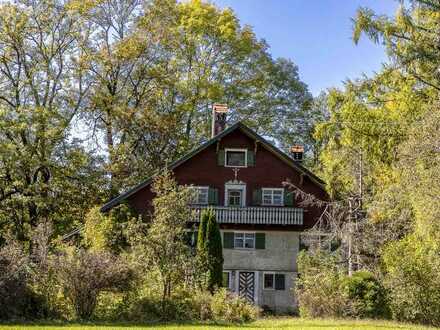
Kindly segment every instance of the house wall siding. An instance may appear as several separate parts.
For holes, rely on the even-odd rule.
[[[223,249],[224,260],[224,269],[261,270],[287,272],[297,272],[297,257],[299,249],[299,232],[283,231],[255,231],[256,232],[265,232],[265,249],[241,249],[237,248],[231,249]],[[222,236],[225,231],[230,232],[234,230],[222,230]]]
[[[224,263],[224,270],[232,271],[233,277],[232,291],[237,292],[238,280],[238,271],[255,271],[256,298],[257,304],[278,313],[290,313],[296,311],[297,305],[294,293],[294,287],[298,272],[297,269],[297,257],[299,250],[299,240],[300,232],[284,231],[254,231],[256,232],[265,232],[265,249],[223,249]],[[264,289],[264,274],[267,273],[280,273],[285,275],[285,290]],[[222,230],[222,238],[225,231],[232,232],[232,230]]]
[[[224,196],[225,182],[229,181],[234,179],[234,173],[230,167],[219,166],[217,163],[217,148],[221,149],[230,148],[245,148],[249,150],[255,150],[255,141],[250,138],[237,129],[223,138],[218,145],[216,143],[197,154],[187,161],[174,169],[175,176],[179,184],[210,186],[219,190],[219,205],[224,205]],[[239,168],[238,179],[246,184],[246,206],[252,206],[252,193],[255,189],[263,187],[281,187],[284,181],[289,180],[302,188],[305,192],[313,194],[317,197],[323,199],[327,198],[325,191],[305,175],[301,184],[300,173],[274,155],[258,143],[256,155],[256,167]],[[151,192],[149,185],[132,196],[128,199],[129,203],[139,212],[145,214],[151,211],[151,201],[154,196]],[[304,225],[295,227],[296,229],[301,230],[312,227],[322,211],[318,208],[308,208],[304,214]],[[301,207],[300,201],[296,201],[296,207]]]
[[[261,289],[259,292],[258,302],[260,306],[266,308],[266,307],[275,312],[280,313],[294,313],[297,309],[297,301],[295,298],[294,292],[295,284],[297,279],[298,273],[294,272],[284,272],[286,277],[285,290],[265,290],[263,286],[264,276],[264,272],[259,272],[258,284]]]

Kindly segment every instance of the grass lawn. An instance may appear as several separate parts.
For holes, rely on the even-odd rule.
[[[425,329],[434,329],[434,328],[397,323],[382,321],[364,321],[342,320],[305,320],[297,318],[289,318],[266,318],[252,323],[241,325],[215,325],[199,323],[167,324],[135,325],[127,325],[123,324],[113,325],[110,324],[106,325],[102,324],[98,325],[71,324],[65,325],[1,325],[0,330],[11,330],[15,329],[20,330],[24,329],[41,330],[61,329],[70,330],[68,329],[77,330],[81,329],[86,330],[104,330],[117,329],[121,330],[138,329],[177,329],[181,330],[200,329],[265,329],[299,329],[312,330],[351,329],[359,329],[364,330],[379,329],[383,330],[390,329],[416,329],[420,330]]]

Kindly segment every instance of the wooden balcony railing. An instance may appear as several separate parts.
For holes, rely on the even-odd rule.
[[[213,206],[192,206],[193,212],[194,222],[200,222],[201,211],[209,207],[213,209],[215,213],[217,222],[227,224],[259,224],[282,225],[303,225],[303,208],[275,207],[235,207]]]

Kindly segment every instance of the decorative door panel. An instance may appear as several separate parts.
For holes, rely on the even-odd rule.
[[[239,295],[251,302],[254,302],[255,284],[255,273],[253,272],[239,272]]]

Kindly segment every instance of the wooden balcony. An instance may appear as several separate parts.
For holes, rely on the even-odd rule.
[[[201,211],[209,207],[213,209],[215,213],[217,222],[225,224],[247,224],[292,225],[303,225],[303,208],[275,207],[236,207],[214,206],[192,206],[194,217],[194,222],[200,222]]]

